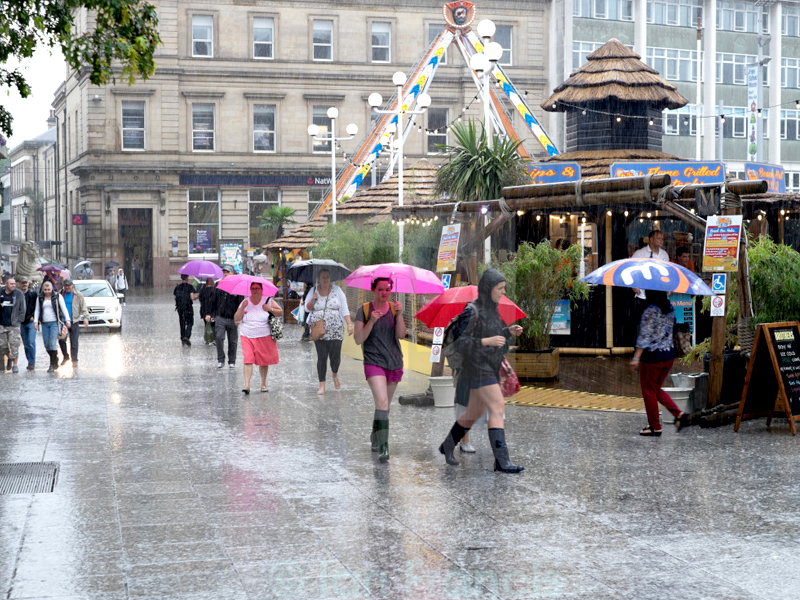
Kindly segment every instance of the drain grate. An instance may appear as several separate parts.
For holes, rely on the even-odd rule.
[[[58,462],[37,462],[35,463],[0,463],[0,495],[17,494],[44,493],[53,492],[57,481],[60,466]]]

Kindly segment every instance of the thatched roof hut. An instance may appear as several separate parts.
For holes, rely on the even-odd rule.
[[[337,221],[345,220],[354,221],[360,224],[387,221],[391,219],[391,207],[397,202],[398,192],[398,176],[395,174],[387,180],[373,187],[363,186],[348,200],[337,205]],[[405,204],[436,203],[435,193],[437,168],[425,158],[404,169]],[[333,217],[330,209],[308,222],[295,228],[266,246],[269,250],[296,249],[306,248],[315,245],[314,234],[323,228]]]
[[[604,45],[588,55],[586,64],[569,76],[541,106],[545,111],[567,113],[567,130],[566,151],[635,148],[661,152],[661,112],[665,109],[677,109],[687,104],[688,100],[680,94],[675,86],[661,77],[658,72],[641,61],[640,56],[613,38]]]

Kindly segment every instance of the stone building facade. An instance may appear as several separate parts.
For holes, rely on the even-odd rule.
[[[259,247],[269,240],[256,218],[274,203],[295,208],[297,222],[304,222],[330,184],[330,148],[309,138],[306,127],[315,122],[325,131],[329,106],[339,109],[339,124],[354,123],[360,128],[355,140],[341,143],[345,152],[352,153],[372,122],[366,98],[374,91],[391,98],[393,72],[408,72],[444,25],[441,0],[412,0],[394,5],[383,2],[310,2],[226,0],[215,2],[156,0],[163,46],[157,51],[155,76],[130,86],[117,83],[102,87],[91,86],[85,73],[73,72],[61,86],[53,103],[57,123],[65,261],[87,258],[103,263],[117,261],[129,272],[135,257],[141,268],[141,285],[172,286],[177,267],[189,258],[216,258],[219,240],[240,240],[245,247]],[[517,87],[537,98],[547,94],[546,35],[549,3],[537,0],[476,1],[476,20],[490,18],[499,26],[495,38],[506,50],[501,61]],[[406,164],[439,153],[436,143],[448,142],[445,127],[464,114],[480,118],[481,109],[470,73],[453,46],[431,85],[432,106],[405,143]],[[536,141],[524,135],[525,145],[531,153],[542,153]],[[508,107],[515,127],[524,133],[524,122]],[[86,215],[85,224],[72,224],[72,215]],[[82,12],[80,28],[88,27],[87,14]],[[336,164],[345,164],[340,150]]]

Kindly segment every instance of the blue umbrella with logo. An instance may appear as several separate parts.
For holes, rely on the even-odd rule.
[[[705,282],[689,270],[677,264],[650,258],[628,258],[611,262],[593,271],[584,277],[581,281],[591,284],[633,288],[699,295],[712,296],[713,292]]]

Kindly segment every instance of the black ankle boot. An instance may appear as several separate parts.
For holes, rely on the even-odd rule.
[[[380,462],[385,462],[389,460],[388,440],[389,432],[389,421],[388,420],[381,420],[377,421],[376,440],[377,438],[379,457]]]
[[[373,422],[372,431],[370,435],[371,449],[372,452],[379,452],[379,445],[377,436],[378,426],[378,420],[374,418]]]
[[[58,356],[57,351],[53,351],[47,350],[48,354],[50,357],[50,364],[47,372],[50,373],[54,372],[58,366]]]
[[[457,444],[470,429],[471,428],[465,428],[456,421],[452,427],[446,438],[439,448],[440,453],[444,455],[447,463],[451,465],[456,466],[460,464],[454,455],[454,451]]]
[[[505,433],[503,428],[489,428],[488,433],[491,445],[495,458],[495,463],[494,470],[509,473],[517,473],[525,469],[524,467],[513,464],[509,458],[508,449],[505,442]]]

